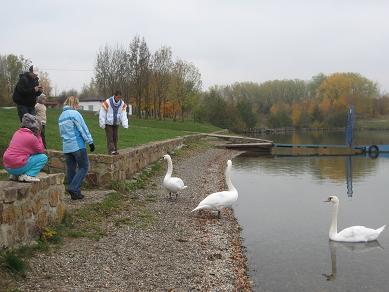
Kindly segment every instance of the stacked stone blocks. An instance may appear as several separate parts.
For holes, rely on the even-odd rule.
[[[0,181],[0,249],[29,243],[34,240],[42,229],[49,224],[60,223],[64,217],[65,211],[65,204],[64,200],[65,190],[64,181],[65,163],[62,151],[47,150],[49,161],[44,171],[51,174],[40,173],[40,182],[24,183],[9,181]],[[111,188],[112,182],[128,179],[148,165],[161,159],[164,154],[169,153],[182,146],[184,142],[201,138],[203,134],[199,134],[151,143],[121,150],[119,155],[104,155],[88,154],[90,165],[87,180],[89,184],[104,188]]]
[[[198,139],[204,135],[200,134],[198,135],[192,135],[173,139],[150,143],[127,149],[121,150],[119,155],[88,154],[90,166],[89,167],[89,173],[87,177],[87,183],[98,187],[109,188],[114,181],[119,181],[131,178],[136,173],[140,171],[151,163],[161,159],[164,154],[171,152],[183,145],[184,142],[193,139]],[[48,153],[49,159],[49,163],[47,171],[52,172],[65,172],[65,164],[62,152],[49,150]]]
[[[42,173],[40,175],[41,182],[24,183],[9,181],[0,181],[0,248],[23,244],[27,244],[34,239],[38,235],[40,230],[49,224],[53,224],[61,222],[64,216],[65,210],[65,205],[63,200],[64,190],[64,174],[51,174],[47,175]]]

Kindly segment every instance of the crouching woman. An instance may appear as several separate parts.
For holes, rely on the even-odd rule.
[[[5,169],[10,175],[10,180],[17,180],[23,182],[32,182],[39,181],[38,174],[48,161],[48,157],[44,153],[44,147],[40,133],[41,127],[39,122],[36,117],[28,113],[25,113],[22,118],[21,126],[14,134],[7,149],[4,153],[3,158],[3,164]]]

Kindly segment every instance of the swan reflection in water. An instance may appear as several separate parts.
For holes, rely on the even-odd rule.
[[[377,240],[368,242],[352,243],[354,242],[338,242],[330,240],[329,242],[329,246],[331,261],[331,274],[322,274],[326,279],[328,281],[334,281],[336,278],[337,272],[336,253],[336,249],[340,247],[346,249],[351,252],[362,253],[377,249],[383,249],[383,248]]]

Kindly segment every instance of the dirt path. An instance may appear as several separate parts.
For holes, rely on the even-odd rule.
[[[164,172],[152,177],[146,188],[135,191],[137,205],[129,205],[118,213],[107,217],[107,234],[98,241],[86,238],[66,239],[62,247],[47,253],[40,253],[29,261],[30,269],[24,281],[19,283],[19,288],[23,291],[187,291],[191,290],[208,291],[243,291],[250,290],[249,281],[246,275],[245,259],[242,253],[240,244],[240,230],[231,210],[224,210],[220,220],[210,213],[196,214],[190,212],[206,195],[224,188],[224,171],[226,160],[235,154],[230,151],[212,148],[183,150],[181,155],[173,156],[174,169],[173,174],[182,178],[188,187],[183,193],[179,195],[177,201],[169,200],[166,192],[161,186]],[[132,219],[136,211],[143,221],[134,223]],[[86,202],[92,200],[93,190],[86,193]]]

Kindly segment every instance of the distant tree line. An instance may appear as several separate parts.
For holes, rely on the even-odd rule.
[[[250,82],[235,83],[231,85],[219,87],[215,86],[203,94],[199,102],[200,105],[195,113],[197,119],[207,121],[221,127],[234,128],[273,127],[344,127],[348,106],[354,106],[358,118],[365,119],[389,114],[389,96],[385,94],[380,94],[377,84],[356,73],[335,73],[330,75],[318,74],[308,81],[298,80],[279,80],[267,81],[261,84]]]
[[[70,95],[78,95],[81,99],[86,97],[107,98],[116,90],[121,90],[126,101],[132,104],[134,113],[138,118],[173,119],[191,119],[201,122],[209,122],[220,127],[234,129],[241,129],[257,127],[332,127],[344,126],[348,106],[353,105],[359,119],[389,115],[389,95],[380,93],[376,83],[357,73],[335,73],[327,76],[321,73],[308,80],[272,80],[261,83],[249,82],[239,82],[229,85],[212,87],[202,92],[201,75],[198,68],[189,62],[174,57],[171,47],[163,46],[152,53],[143,37],[135,36],[126,47],[111,47],[107,45],[97,52],[93,78],[89,83],[84,85],[80,93],[73,89],[60,92],[55,98],[63,100]],[[25,72],[31,64],[30,60],[22,56],[10,55],[0,55],[0,106],[12,105],[12,92],[20,73]],[[39,77],[45,93],[50,96],[52,90],[49,77],[46,72],[40,72]]]

